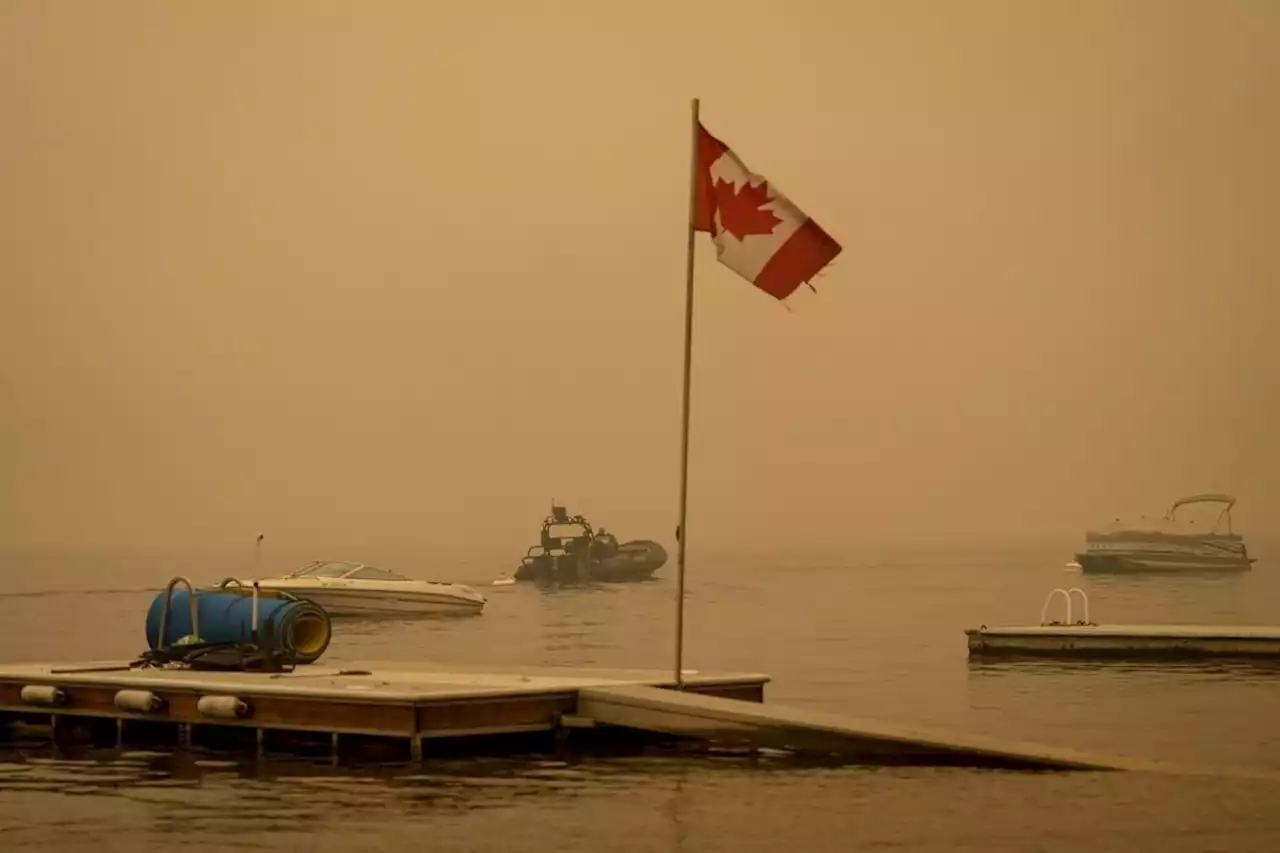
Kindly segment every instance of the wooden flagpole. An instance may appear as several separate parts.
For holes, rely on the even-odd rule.
[[[680,480],[679,519],[677,530],[677,589],[675,655],[675,682],[677,689],[684,689],[683,662],[685,571],[687,532],[687,505],[691,372],[691,350],[693,323],[696,220],[699,159],[699,98],[691,101],[691,139],[686,257],[686,289],[685,312]]]

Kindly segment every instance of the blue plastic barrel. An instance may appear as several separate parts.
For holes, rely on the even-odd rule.
[[[269,638],[276,648],[289,653],[300,663],[312,663],[324,653],[331,639],[331,624],[327,612],[312,602],[259,595],[259,644],[265,644]],[[252,639],[252,596],[248,590],[242,592],[215,591],[196,593],[200,641],[206,643],[249,643]],[[145,631],[149,649],[158,648],[161,618],[167,596],[170,600],[170,610],[165,627],[164,645],[169,645],[192,634],[190,592],[173,588],[171,595],[162,591],[155,597],[147,613]]]

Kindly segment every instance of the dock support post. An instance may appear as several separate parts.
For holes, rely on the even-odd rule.
[[[423,737],[421,733],[414,733],[410,739],[411,758],[414,763],[421,763],[423,760]]]
[[[116,749],[122,749],[124,745],[124,720],[120,718],[115,719],[116,741]]]
[[[265,730],[261,728],[255,728],[255,741],[256,745],[255,750],[256,758],[261,761],[265,756]]]
[[[190,749],[193,742],[192,724],[188,723],[179,724],[179,742],[183,749]]]
[[[570,729],[561,722],[557,724],[554,734],[554,743],[555,755],[562,760],[567,760],[571,752],[570,735]]]
[[[50,715],[50,722],[52,749],[55,757],[61,757],[69,748],[74,749],[75,745],[83,742],[91,737],[91,726],[87,719],[61,715],[56,713]]]
[[[331,754],[330,759],[332,765],[337,765],[339,758],[339,735],[336,731],[331,734]]]

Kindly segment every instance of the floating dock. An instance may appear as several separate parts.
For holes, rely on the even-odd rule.
[[[160,742],[175,745],[213,745],[209,738],[233,746],[251,746],[264,753],[287,740],[294,743],[317,740],[337,751],[341,741],[364,746],[400,742],[413,760],[433,751],[430,742],[469,741],[487,747],[486,738],[556,732],[575,712],[580,687],[662,682],[656,673],[621,670],[549,670],[517,668],[496,672],[482,668],[442,665],[411,667],[394,663],[329,666],[314,664],[279,673],[192,670],[188,668],[136,668],[118,661],[59,665],[38,664],[0,667],[0,720],[28,724],[42,721],[53,729],[55,743],[80,740],[104,745]],[[703,676],[692,672],[686,676],[686,690],[761,702],[766,675]]]
[[[1024,656],[1097,659],[1101,658],[1128,659],[1160,658],[1169,659],[1239,658],[1280,660],[1280,626],[1142,625],[1100,625],[1090,620],[1087,596],[1081,589],[1053,589],[1044,603],[1039,625],[966,629],[970,657],[1007,657]],[[1046,621],[1050,606],[1058,595],[1065,599],[1065,621]],[[1083,619],[1073,620],[1072,602],[1077,593],[1083,604]]]
[[[1028,744],[1010,744],[965,736],[929,734],[830,715],[763,705],[766,675],[686,673],[682,690],[675,690],[671,674],[652,671],[512,668],[498,671],[476,666],[383,664],[305,665],[288,672],[199,671],[188,668],[142,668],[123,663],[0,665],[0,739],[42,738],[61,751],[79,744],[109,747],[155,746],[328,756],[332,761],[418,762],[436,756],[545,754],[567,749],[607,752],[621,744],[773,748],[869,764],[915,764],[1034,769],[1142,769],[1150,764]]]
[[[1143,658],[1239,658],[1280,660],[1280,627],[1250,626],[1144,625],[1091,625],[1078,624],[966,629],[970,656],[1019,656],[1138,659]]]

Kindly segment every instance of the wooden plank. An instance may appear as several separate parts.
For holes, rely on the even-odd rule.
[[[996,636],[1003,635],[1132,637],[1190,639],[1231,639],[1280,640],[1280,626],[1233,626],[1189,625],[1049,625],[1021,626],[969,629],[965,633],[972,634],[978,633]]]
[[[346,733],[391,734],[411,735],[415,730],[414,707],[409,703],[395,703],[375,704],[364,702],[343,702],[328,700],[304,700],[267,696],[241,695],[251,706],[251,717],[244,721],[250,725],[277,728],[302,728]],[[205,722],[219,722],[204,717]]]
[[[302,707],[283,710],[274,707],[270,713],[258,713],[242,719],[211,718],[195,713],[193,701],[191,713],[159,714],[145,715],[118,711],[110,713],[80,708],[47,709],[43,712],[58,717],[74,717],[123,720],[178,725],[182,724],[322,732],[329,733],[391,736],[412,734],[413,714],[411,707],[374,707],[376,715],[369,715],[370,706],[339,708]],[[0,713],[31,713],[34,709],[29,706],[21,707],[0,706]]]
[[[576,692],[570,691],[549,695],[493,697],[427,702],[421,703],[416,708],[416,729],[425,737],[437,737],[547,730],[555,730],[560,714],[573,712],[577,701]]]
[[[258,696],[247,690],[233,694],[250,704],[250,715],[240,720],[214,719],[201,714],[196,707],[202,692],[154,690],[164,703],[156,713],[142,714],[120,711],[113,702],[118,686],[95,686],[78,684],[61,686],[67,698],[65,704],[54,708],[42,708],[24,703],[18,694],[17,701],[11,701],[10,693],[20,694],[20,687],[0,693],[0,710],[29,712],[39,710],[58,715],[100,717],[160,722],[242,726],[340,732],[351,734],[412,734],[415,723],[412,703],[392,703],[344,702],[303,697]],[[219,690],[207,692],[220,695]]]
[[[439,698],[512,695],[536,695],[597,684],[641,683],[671,686],[669,673],[656,671],[526,667],[498,670],[491,668],[438,665],[411,667],[401,663],[353,664],[345,667],[310,665],[285,674],[113,668],[110,662],[54,665],[42,664],[0,665],[0,683],[115,686],[158,691],[182,690],[234,694],[251,691],[256,696],[274,695],[375,703],[393,701],[414,702]],[[751,691],[768,682],[768,676],[751,674],[693,674],[687,676],[690,688]]]
[[[844,756],[874,763],[917,763],[1036,769],[1151,769],[1156,765],[1131,759],[1104,757],[1041,745],[1011,743],[969,736],[922,732],[833,715],[632,685],[583,688],[579,693],[577,714],[606,724],[692,737],[720,743],[745,744]]]
[[[686,692],[729,699],[759,703],[764,701],[764,682],[752,682],[750,683],[703,684],[687,684],[685,688]]]
[[[1280,629],[1248,626],[1081,626],[1041,626],[970,629],[966,631],[969,655],[1035,655],[1069,657],[1159,658],[1259,658],[1280,659]]]

